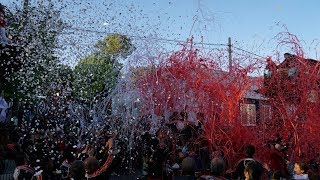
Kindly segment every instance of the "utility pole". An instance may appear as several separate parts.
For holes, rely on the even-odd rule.
[[[23,0],[23,21],[22,22],[24,27],[26,25],[28,18],[29,3],[30,0]]]
[[[229,37],[228,40],[228,46],[229,60],[229,72],[231,72],[232,68],[232,50],[231,37]]]
[[[28,7],[29,5],[29,0],[24,0],[23,4],[23,8],[25,11]]]

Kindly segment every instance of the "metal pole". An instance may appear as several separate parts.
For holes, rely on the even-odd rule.
[[[23,19],[22,23],[23,27],[22,25],[23,29],[26,24],[28,19],[29,2],[30,0],[23,0]]]
[[[23,8],[25,11],[28,7],[29,5],[29,0],[24,0],[23,4]]]
[[[231,41],[231,37],[229,37],[228,40],[228,46],[229,60],[229,72],[231,72],[232,68],[232,51],[231,47],[232,47]]]

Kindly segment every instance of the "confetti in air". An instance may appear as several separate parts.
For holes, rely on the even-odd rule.
[[[231,170],[235,166],[239,159],[243,158],[245,146],[250,143],[256,147],[256,155],[262,162],[269,162],[272,157],[268,156],[271,145],[281,144],[288,160],[292,162],[302,161],[307,162],[318,158],[320,130],[319,122],[320,106],[319,61],[307,58],[298,38],[287,31],[275,36],[278,43],[273,56],[265,57],[239,47],[235,44],[208,43],[202,34],[215,28],[219,20],[204,4],[202,0],[197,1],[197,9],[188,16],[189,24],[179,24],[181,16],[174,18],[167,15],[166,11],[177,7],[177,2],[150,2],[150,10],[158,15],[150,18],[143,6],[130,1],[74,1],[70,0],[32,1],[25,0],[23,6],[18,3],[8,5],[5,11],[7,22],[6,29],[10,42],[1,46],[0,87],[0,121],[9,123],[0,130],[6,138],[13,124],[15,128],[9,140],[16,140],[20,147],[10,144],[5,148],[17,151],[19,147],[27,153],[35,175],[41,175],[51,165],[56,168],[55,173],[65,175],[61,165],[76,157],[82,160],[84,154],[89,156],[94,155],[102,166],[88,177],[99,176],[111,169],[116,174],[133,174],[155,162],[172,163],[181,156],[207,154],[210,162],[210,155],[220,152]],[[7,139],[3,138],[0,143],[7,145]],[[164,8],[157,8],[160,3]],[[178,33],[172,29],[179,29]]]

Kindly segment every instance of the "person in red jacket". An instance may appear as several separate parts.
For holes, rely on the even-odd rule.
[[[270,161],[268,165],[271,172],[272,173],[278,171],[280,172],[280,176],[283,178],[286,178],[289,174],[287,168],[286,162],[285,159],[285,155],[283,151],[284,146],[278,143],[272,146],[271,147],[269,154]]]
[[[0,3],[0,43],[3,44],[7,44],[8,42],[8,38],[6,36],[5,25],[6,27],[5,11],[5,6]]]

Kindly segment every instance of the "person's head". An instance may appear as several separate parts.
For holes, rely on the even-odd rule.
[[[318,180],[318,178],[317,173],[316,173],[313,171],[309,169],[307,173],[305,174],[308,174],[308,178],[311,180]]]
[[[14,160],[16,156],[17,152],[17,151],[14,146],[13,144],[9,144],[7,145],[5,151],[6,149],[6,158],[9,159]]]
[[[32,179],[32,178],[34,174],[34,169],[32,168],[21,168],[20,170],[15,172],[13,176],[15,180],[16,179]],[[15,158],[15,162],[17,167],[20,166],[26,165],[28,161],[28,157],[25,153],[21,152],[18,152]]]
[[[255,180],[260,180],[263,172],[263,170],[261,166],[258,166],[260,165],[256,162],[254,161],[247,163],[244,170],[244,174],[246,178],[247,179],[252,180],[250,179]]]
[[[278,169],[277,171],[273,172],[271,179],[272,180],[280,180],[281,178],[281,173]]]
[[[181,165],[182,173],[185,175],[194,175],[195,171],[195,166],[196,168],[195,161],[192,157],[187,157],[185,158],[184,158]]]
[[[255,152],[255,147],[252,145],[247,145],[246,148],[246,155],[248,158],[252,158]]]
[[[73,178],[75,180],[81,180],[85,178],[85,170],[84,163],[82,161],[78,160],[74,161],[71,165],[70,170],[70,175],[69,173],[70,178]]]
[[[74,156],[70,150],[67,150],[63,152],[63,158],[69,162],[67,163],[72,163],[73,162],[75,157]]]
[[[48,156],[44,156],[41,160],[40,158],[40,166],[43,167],[43,171],[47,172],[51,172],[54,168],[54,164],[52,159]]]
[[[211,161],[210,168],[212,175],[217,176],[221,176],[225,169],[225,163],[223,159],[221,158],[215,158]]]
[[[28,157],[25,153],[21,152],[20,152],[16,154],[15,160],[16,166],[19,166],[24,165],[28,163]]]
[[[86,173],[91,174],[95,172],[99,167],[99,163],[97,159],[91,156],[87,158],[84,161],[84,165]]]
[[[294,170],[295,174],[299,175],[302,174],[306,174],[308,170],[308,168],[306,164],[302,162],[298,162],[294,164]]]
[[[274,144],[276,145],[274,146],[276,150],[280,151],[284,148],[283,147],[281,144],[277,143],[278,144]]]
[[[182,151],[182,149],[178,154],[178,160],[181,162],[185,157],[185,155]]]

